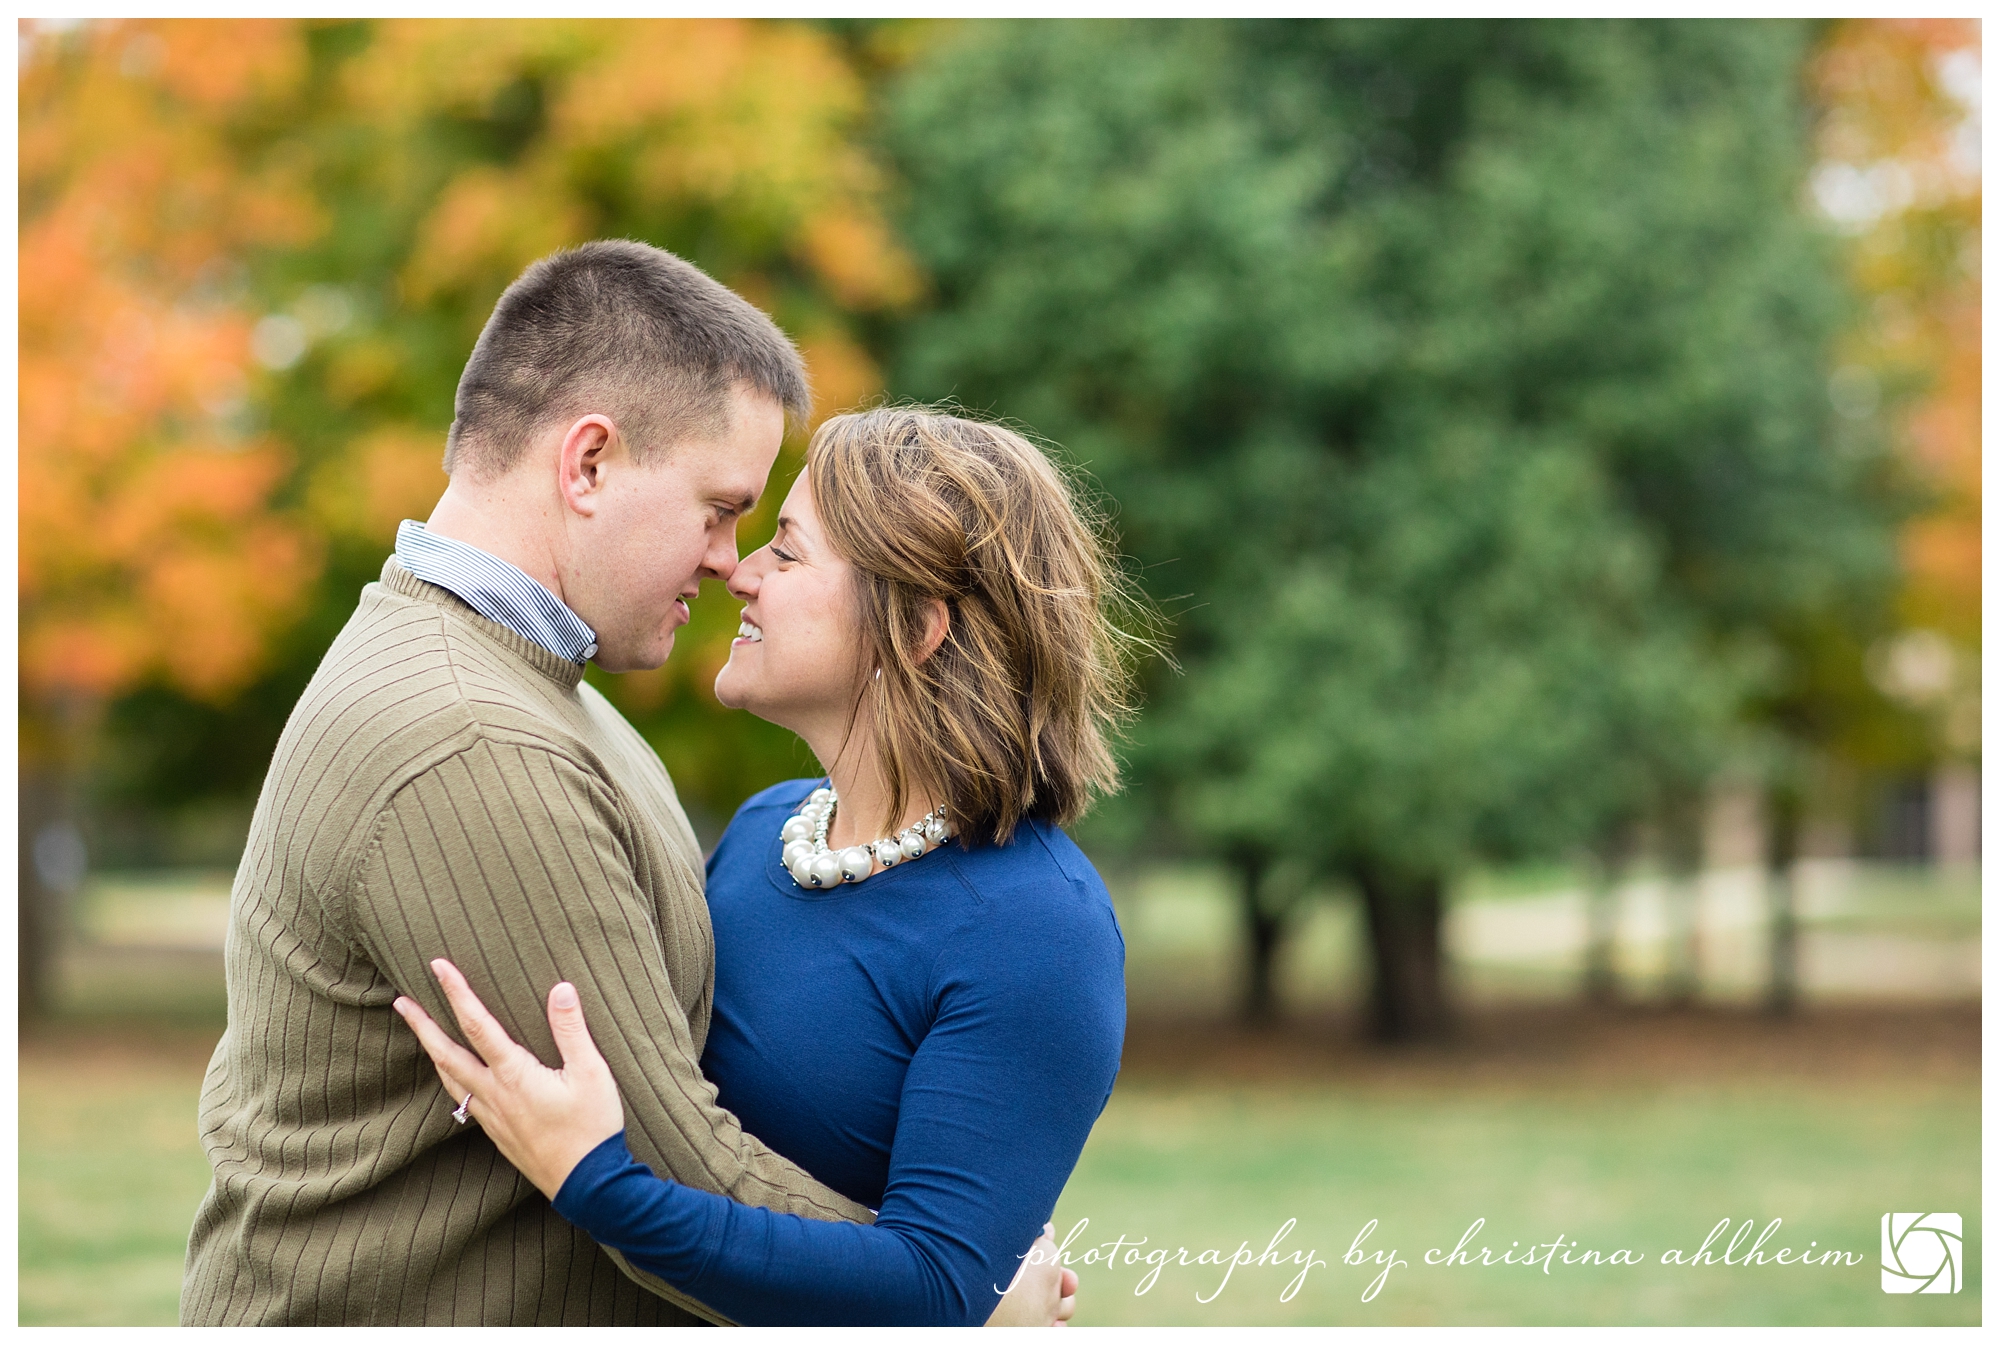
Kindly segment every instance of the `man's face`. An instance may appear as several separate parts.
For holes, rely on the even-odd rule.
[[[783,411],[772,399],[740,387],[731,395],[728,425],[719,435],[684,440],[639,466],[624,454],[606,478],[587,549],[573,552],[590,611],[577,610],[596,629],[599,645],[594,661],[610,672],[656,669],[666,661],[702,579],[728,580],[737,563],[736,525],[763,492],[784,433]]]

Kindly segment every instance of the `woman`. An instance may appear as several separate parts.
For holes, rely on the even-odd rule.
[[[880,1211],[873,1226],[809,1222],[655,1178],[625,1150],[620,1100],[565,985],[551,993],[551,1019],[566,1067],[551,1072],[508,1041],[449,964],[435,964],[468,1039],[494,1068],[452,1042],[410,999],[398,1000],[453,1093],[563,1215],[630,1260],[741,1323],[977,1324],[986,1320],[1046,1221],[1113,1083],[1123,1034],[1122,940],[1100,878],[1061,830],[1117,779],[1105,733],[1124,708],[1121,638],[1104,613],[1115,588],[1097,526],[1038,449],[1006,429],[921,409],[889,408],[829,420],[815,435],[770,544],[740,562],[728,587],[744,604],[741,629],[715,685],[718,699],[796,731],[826,768],[826,781],[789,781],[750,799],[709,860],[708,893],[717,951],[714,1017],[702,1067],[746,1128],[835,1189]]]

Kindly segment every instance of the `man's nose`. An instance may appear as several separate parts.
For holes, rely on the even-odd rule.
[[[712,545],[704,558],[702,577],[718,579],[728,583],[738,567],[738,558],[734,538],[730,537],[718,541]]]

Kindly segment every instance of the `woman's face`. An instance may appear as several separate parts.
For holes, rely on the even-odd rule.
[[[816,513],[807,472],[801,472],[784,501],[773,540],[739,562],[726,587],[744,604],[743,626],[715,683],[716,698],[725,706],[742,709],[801,734],[816,751],[837,750],[838,741],[824,741],[826,734],[841,735],[849,722],[861,680],[859,626],[855,618],[851,566],[830,549]]]

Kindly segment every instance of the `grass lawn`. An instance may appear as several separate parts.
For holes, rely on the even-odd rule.
[[[1175,1005],[1165,967],[1135,955],[1134,1013],[1121,1079],[1056,1213],[1074,1259],[1120,1236],[1168,1251],[1262,1252],[1286,1220],[1297,1220],[1278,1253],[1311,1250],[1319,1261],[1288,1301],[1279,1301],[1301,1264],[1240,1268],[1219,1293],[1220,1266],[1170,1265],[1139,1295],[1145,1264],[1084,1264],[1078,1324],[1977,1324],[1981,1318],[1978,1005],[1818,1005],[1785,1024],[1733,1009],[1582,1011],[1567,1003],[1479,1009],[1454,1047],[1389,1055],[1357,1046],[1351,1025],[1302,1007],[1284,1027],[1254,1034],[1217,1022],[1201,1003]],[[23,1038],[20,1071],[19,1319],[22,1325],[150,1325],[174,1322],[186,1235],[209,1176],[194,1134],[200,1075],[222,1027],[219,956],[106,945],[68,966],[63,1017]],[[1892,1296],[1879,1289],[1879,1221],[1886,1211],[1962,1213],[1966,1277],[1959,1295]],[[1691,1254],[1722,1219],[1784,1222],[1763,1247],[1858,1252],[1853,1266],[1663,1266],[1669,1248]],[[1562,1238],[1570,1255],[1631,1249],[1639,1265],[1426,1266],[1483,1217],[1469,1249],[1514,1254]],[[1355,1236],[1372,1219],[1363,1266],[1342,1263]],[[1369,1302],[1361,1301],[1392,1249],[1398,1264]]]
[[[194,1211],[208,1184],[209,1169],[195,1138],[195,1111],[206,1051],[217,1035],[154,1032],[128,1030],[122,1034],[67,1033],[22,1043],[19,1098],[19,1320],[22,1325],[172,1325],[176,1320],[183,1254]]]
[[[1312,1249],[1320,1261],[1288,1303],[1278,1300],[1300,1265],[1243,1267],[1218,1294],[1218,1267],[1167,1265],[1140,1296],[1145,1265],[1084,1265],[1079,1324],[1976,1324],[1980,1319],[1977,1009],[1958,1009],[1810,1019],[1778,1032],[1742,1016],[1642,1017],[1583,1030],[1563,1017],[1501,1019],[1460,1051],[1407,1057],[1373,1056],[1307,1023],[1270,1038],[1211,1028],[1136,1024],[1125,1073],[1056,1212],[1059,1233],[1088,1218],[1069,1246],[1074,1257],[1122,1235],[1153,1248],[1261,1252],[1286,1219],[1298,1220],[1279,1253]],[[174,1322],[185,1236],[208,1176],[194,1137],[194,1106],[211,1032],[94,1022],[24,1042],[20,1084],[20,1323],[136,1326]],[[1879,1290],[1877,1240],[1883,1212],[1922,1209],[1964,1214],[1967,1276],[1958,1296],[1892,1296]],[[1854,1267],[1662,1266],[1662,1251],[1692,1252],[1721,1219],[1784,1222],[1765,1246],[1857,1251]],[[1475,1218],[1487,1221],[1469,1245],[1505,1253],[1563,1238],[1571,1255],[1628,1248],[1645,1258],[1638,1266],[1425,1266],[1423,1251],[1448,1252]],[[1357,1231],[1378,1220],[1363,1249],[1401,1260],[1371,1302],[1360,1301],[1382,1264],[1342,1264]]]
[[[1979,1095],[1974,1083],[1863,1091],[1797,1084],[1561,1092],[1349,1089],[1331,1085],[1137,1086],[1122,1088],[1107,1109],[1058,1208],[1059,1234],[1087,1218],[1071,1252],[1126,1236],[1155,1248],[1263,1252],[1286,1219],[1298,1219],[1279,1254],[1313,1247],[1326,1266],[1312,1268],[1290,1302],[1279,1301],[1304,1264],[1243,1267],[1224,1288],[1216,1265],[1167,1266],[1140,1296],[1146,1264],[1085,1268],[1077,1324],[1974,1324],[1978,1323]],[[1878,1286],[1879,1217],[1887,1210],[1963,1212],[1970,1273],[1959,1296],[1888,1296]],[[1838,1248],[1860,1254],[1859,1265],[1835,1267],[1662,1266],[1660,1254],[1674,1247],[1692,1255],[1710,1228],[1723,1219],[1784,1222],[1763,1249]],[[1477,1218],[1486,1222],[1468,1246],[1501,1255],[1564,1238],[1568,1254],[1629,1248],[1645,1258],[1640,1265],[1425,1266],[1424,1250],[1442,1260]],[[1374,1219],[1361,1267],[1342,1264],[1358,1231]],[[1399,1261],[1370,1303],[1361,1301],[1391,1248]]]

